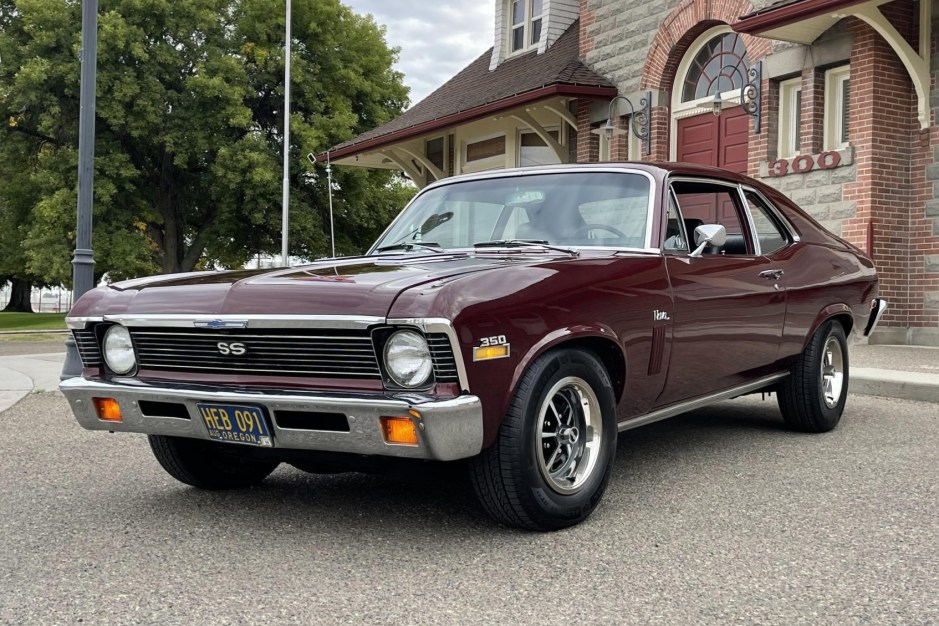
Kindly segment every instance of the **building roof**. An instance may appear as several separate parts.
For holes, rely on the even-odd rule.
[[[760,9],[740,17],[739,21],[733,24],[733,29],[738,32],[759,35],[769,30],[822,15],[830,16],[833,12],[865,2],[869,0],[778,0]]]
[[[421,101],[391,121],[330,149],[331,157],[335,159],[449,127],[552,95],[611,97],[616,94],[616,87],[606,79],[588,68],[579,60],[579,21],[575,21],[547,51],[541,54],[530,53],[508,59],[490,72],[489,63],[492,53],[492,47],[456,75]]]

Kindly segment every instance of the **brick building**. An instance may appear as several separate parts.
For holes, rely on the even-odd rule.
[[[939,133],[934,124],[939,95],[932,55],[937,47],[931,0],[780,0],[776,2],[737,0],[497,0],[493,47],[436,91],[394,120],[330,150],[333,163],[403,170],[419,186],[450,175],[520,165],[609,160],[678,160],[712,164],[752,175],[783,191],[834,232],[872,254],[881,276],[881,293],[891,304],[873,341],[939,346]],[[604,132],[609,117],[617,132]]]

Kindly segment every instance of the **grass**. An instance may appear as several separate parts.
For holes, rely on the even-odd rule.
[[[66,330],[66,326],[64,320],[66,313],[24,313],[0,312],[0,331],[32,331],[55,330]]]

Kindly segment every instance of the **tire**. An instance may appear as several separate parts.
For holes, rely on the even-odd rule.
[[[616,449],[615,397],[608,373],[598,359],[590,353],[569,349],[560,349],[539,357],[521,379],[502,423],[495,443],[470,461],[470,476],[476,493],[485,510],[496,520],[504,525],[539,531],[551,531],[575,525],[586,519],[599,503],[609,480]]]
[[[827,432],[835,428],[840,421],[847,399],[849,366],[848,350],[844,329],[839,322],[830,319],[818,329],[791,370],[790,376],[783,380],[778,389],[778,402],[783,418],[789,427],[803,432],[818,433]]]
[[[148,435],[149,443],[156,459],[166,472],[181,482],[200,489],[217,490],[245,488],[259,484],[277,468],[279,462],[250,459],[238,454],[234,444],[217,443],[195,439],[153,435]]]

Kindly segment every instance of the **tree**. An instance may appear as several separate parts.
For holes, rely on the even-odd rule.
[[[268,0],[101,0],[99,22],[94,229],[96,272],[116,278],[221,265],[235,267],[257,253],[272,253],[280,248],[281,161],[283,114],[283,7]],[[25,270],[52,282],[69,282],[75,225],[79,80],[80,2],[73,0],[0,0],[0,121],[0,161],[5,169],[15,163],[29,193],[18,191],[7,175],[0,175],[0,207],[15,216]],[[334,0],[293,0],[293,28],[291,144],[291,254],[312,257],[328,254],[328,208],[325,176],[316,175],[304,156],[346,140],[397,115],[407,103],[407,91],[393,65],[397,52],[386,45],[382,28]],[[339,253],[361,252],[411,192],[395,183],[392,173],[338,168],[333,174],[343,191],[335,196]]]

